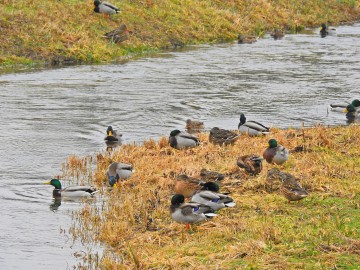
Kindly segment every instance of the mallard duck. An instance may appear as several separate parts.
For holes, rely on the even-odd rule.
[[[275,29],[271,34],[270,32],[270,36],[274,38],[275,40],[282,39],[285,35],[285,34],[282,30],[278,29]]]
[[[288,201],[298,201],[302,199],[303,199],[309,195],[307,191],[298,183],[295,177],[288,173],[281,172],[279,175],[282,182],[282,184],[280,190],[281,192]]]
[[[189,198],[199,190],[203,187],[202,186],[205,182],[198,179],[187,176],[188,175],[180,174],[182,175],[178,175],[175,179],[174,191],[175,193],[184,195],[185,198]]]
[[[124,23],[117,28],[111,31],[104,34],[104,37],[110,40],[115,43],[120,43],[129,39],[131,31],[130,31]]]
[[[287,149],[281,145],[277,143],[278,142],[274,139],[270,139],[268,143],[269,145],[269,147],[264,151],[263,156],[265,160],[269,163],[274,163],[280,165],[287,161],[289,153]]]
[[[220,209],[227,207],[234,207],[235,203],[232,198],[225,194],[219,193],[219,186],[214,182],[208,182],[203,185],[202,189],[195,193],[191,198],[191,202],[195,202],[203,204],[211,207],[214,211],[218,211]]]
[[[46,184],[51,185],[55,187],[53,191],[53,197],[57,198],[64,197],[72,198],[89,197],[93,196],[97,191],[95,187],[89,186],[73,186],[67,187],[63,189],[61,183],[59,179],[53,179],[48,182],[43,183]]]
[[[359,118],[360,118],[360,110],[356,110],[356,108],[351,104],[349,105],[345,108],[344,112],[346,112],[346,118],[351,121],[356,119]]]
[[[220,181],[224,179],[225,178],[224,174],[219,173],[214,171],[210,171],[203,168],[202,170],[201,168],[200,175],[201,179],[207,182],[211,180],[212,181]]]
[[[266,180],[266,184],[265,184],[267,191],[271,192],[280,190],[281,187],[283,182],[290,183],[298,182],[296,181],[299,180],[292,175],[292,174],[285,172],[280,171],[278,168],[271,168],[267,173]]]
[[[105,142],[120,142],[122,138],[122,134],[116,130],[113,130],[112,126],[108,126],[106,133],[107,133],[107,136],[104,138]]]
[[[94,7],[94,12],[98,13],[102,13],[107,16],[108,16],[119,13],[120,11],[120,9],[116,7],[112,4],[107,2],[102,2],[98,0],[95,0],[94,3],[95,9]]]
[[[213,143],[213,144],[224,145],[232,144],[233,143],[238,139],[239,135],[229,130],[221,129],[217,127],[215,127],[210,130],[209,139],[209,141]]]
[[[172,130],[169,137],[169,142],[170,146],[176,149],[192,148],[197,146],[201,143],[199,143],[199,139],[195,136],[186,132],[177,130]]]
[[[337,31],[335,27],[331,27],[327,26],[324,22],[321,26],[320,30],[320,34],[322,38],[326,37],[328,35],[336,35]]]
[[[332,111],[345,112],[346,107],[350,104],[330,104],[330,108]],[[356,111],[360,110],[360,100],[356,99],[354,99],[351,103],[351,105],[353,105],[355,107]]]
[[[240,121],[238,127],[239,131],[243,134],[247,134],[250,136],[264,135],[269,134],[270,130],[269,128],[256,121],[246,121],[246,118],[244,114],[242,112],[240,115]]]
[[[249,44],[253,43],[257,41],[258,37],[254,36],[246,36],[239,34],[238,37],[238,43],[241,44]]]
[[[260,173],[262,169],[262,162],[263,158],[259,156],[252,154],[250,155],[246,155],[242,156],[237,159],[237,164],[240,168],[244,168],[246,172],[252,175],[256,175]]]
[[[197,121],[189,119],[187,119],[186,122],[186,129],[189,130],[199,130],[204,129],[204,122]]]
[[[132,166],[133,165],[124,163],[116,162],[112,162],[108,167],[106,174],[109,180],[110,185],[113,186],[120,180],[125,180],[129,178],[134,171]]]
[[[198,203],[193,202],[185,203],[185,197],[181,194],[175,194],[171,200],[170,213],[173,220],[179,223],[186,224],[186,229],[188,229],[191,224],[200,222],[212,217],[216,216],[215,211],[208,206]]]

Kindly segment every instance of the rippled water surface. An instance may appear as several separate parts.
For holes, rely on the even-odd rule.
[[[0,76],[1,119],[0,132],[0,208],[2,216],[0,227],[0,269],[69,269],[77,262],[73,254],[84,248],[80,245],[73,245],[66,234],[61,233],[61,229],[69,229],[71,222],[70,212],[81,207],[81,203],[63,202],[60,206],[52,204],[52,187],[41,184],[59,173],[63,162],[70,154],[85,155],[92,154],[105,148],[103,140],[106,127],[111,124],[122,131],[125,143],[168,135],[171,130],[176,128],[183,129],[187,118],[203,120],[207,128],[215,126],[236,130],[240,112],[244,112],[249,119],[258,120],[268,125],[284,128],[291,126],[298,127],[303,123],[308,126],[318,123],[330,125],[347,125],[345,117],[342,113],[327,112],[328,104],[339,101],[346,102],[360,97],[360,24],[338,27],[338,36],[321,38],[316,34],[287,35],[283,40],[273,40],[268,36],[251,45],[227,44],[202,46],[182,51],[164,53],[157,56],[115,65],[81,66],[4,75]]]

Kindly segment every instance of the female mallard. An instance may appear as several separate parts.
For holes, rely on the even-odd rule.
[[[51,185],[55,187],[53,191],[53,197],[57,198],[64,197],[71,198],[90,197],[94,195],[97,191],[95,187],[89,186],[73,186],[67,187],[63,189],[61,183],[59,179],[53,179],[50,181],[44,183]]]
[[[336,35],[337,31],[336,28],[332,27],[328,27],[324,22],[321,26],[320,30],[320,34],[322,38],[326,37],[328,35]]]
[[[112,126],[108,126],[107,131],[106,130],[107,136],[103,139],[107,142],[120,142],[122,138],[122,134],[116,130],[113,130]]]
[[[203,204],[211,207],[214,211],[218,211],[220,209],[227,207],[234,207],[235,203],[232,198],[225,194],[219,193],[219,186],[214,182],[208,182],[203,185],[202,189],[195,193],[191,198],[191,202],[195,202]]]
[[[234,143],[237,139],[238,139],[239,135],[229,130],[221,129],[217,127],[215,127],[210,130],[209,139],[209,141],[215,144],[222,145],[226,145]]]
[[[191,119],[187,119],[186,122],[186,129],[189,130],[200,130],[204,129],[204,122],[192,120]]]
[[[269,134],[270,130],[269,128],[256,121],[246,121],[246,118],[244,114],[242,112],[240,115],[240,122],[238,126],[240,133],[244,134],[248,134],[249,136],[253,136]]]
[[[254,36],[246,36],[239,34],[238,37],[238,43],[241,44],[251,44],[257,41],[258,37]]]
[[[269,163],[274,163],[280,165],[287,161],[289,153],[287,149],[281,145],[277,143],[278,142],[274,139],[270,139],[268,143],[269,145],[269,147],[264,151],[263,156],[265,160]]]
[[[276,40],[281,39],[285,36],[285,34],[282,30],[278,29],[276,29],[269,35],[272,37]]]
[[[294,177],[294,176],[289,173],[280,171],[278,168],[271,168],[267,173],[265,185],[268,192],[272,192],[280,190],[281,187],[283,182],[289,183],[296,182],[297,182],[297,178]]]
[[[210,180],[213,181],[220,181],[224,179],[225,178],[224,174],[218,173],[220,172],[210,171],[203,168],[200,172],[200,178],[206,182]]]
[[[189,198],[199,190],[201,189],[204,182],[200,180],[190,177],[186,175],[182,174],[183,175],[178,175],[175,180],[174,191],[178,194],[182,194],[185,198]]]
[[[297,182],[295,177],[294,177],[290,174],[286,173],[282,173],[281,175],[280,173],[280,180],[282,181],[282,185],[280,189],[281,192],[288,201],[298,201],[303,199],[309,195],[307,191]]]
[[[169,137],[169,142],[170,146],[176,149],[192,148],[197,146],[201,143],[199,143],[199,139],[195,136],[183,131],[182,132],[178,130],[172,130]]]
[[[216,216],[213,209],[209,206],[198,203],[190,202],[185,204],[185,197],[181,194],[175,194],[171,200],[170,213],[173,220],[179,223],[186,224],[186,229],[190,228],[190,224],[197,223],[205,220],[212,217]]]
[[[94,7],[94,12],[99,13],[103,13],[103,14],[108,16],[119,13],[120,11],[120,9],[116,7],[112,4],[107,2],[102,2],[98,0],[95,0],[94,3],[95,9]]]
[[[345,112],[346,107],[350,104],[330,104],[330,108],[332,111]],[[360,110],[360,100],[356,99],[352,101],[351,104],[352,105],[355,107],[356,111]]]
[[[246,155],[242,156],[237,159],[237,164],[240,168],[244,168],[246,172],[252,175],[256,175],[260,173],[262,169],[262,162],[263,158],[253,154],[249,155]]]
[[[116,162],[112,162],[108,167],[106,174],[109,180],[110,185],[113,186],[120,180],[125,180],[129,178],[134,171],[132,166],[133,165],[124,163]]]

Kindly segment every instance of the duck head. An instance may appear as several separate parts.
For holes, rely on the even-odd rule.
[[[43,183],[46,184],[48,184],[54,186],[56,190],[57,189],[61,189],[62,188],[61,183],[59,179],[52,179],[48,182]]]
[[[202,190],[207,190],[215,192],[218,192],[219,191],[219,187],[218,184],[217,184],[214,182],[208,182],[204,184]]]
[[[113,136],[113,130],[112,126],[108,126],[107,131],[107,135],[109,136]]]
[[[183,202],[184,204],[185,198],[182,194],[176,194],[172,197],[171,201],[171,205],[176,206],[178,206],[182,204]]]
[[[270,148],[276,148],[277,146],[278,145],[276,140],[274,139],[270,139],[268,142]]]

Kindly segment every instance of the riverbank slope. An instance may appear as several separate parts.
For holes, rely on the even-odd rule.
[[[97,169],[92,173],[91,160],[73,157],[68,160],[66,178],[89,179],[101,189],[102,206],[97,208],[87,204],[77,216],[77,222],[72,230],[73,236],[89,242],[100,241],[105,247],[104,257],[100,259],[90,255],[85,263],[104,269],[335,269],[356,269],[360,264],[359,203],[360,186],[359,155],[360,147],[359,124],[346,127],[327,127],[321,126],[296,130],[271,129],[271,136],[291,151],[289,158],[281,167],[263,162],[263,169],[258,176],[246,175],[236,164],[237,157],[248,154],[262,154],[270,137],[255,137],[241,136],[234,145],[218,146],[209,142],[207,133],[199,134],[201,146],[187,150],[175,150],[168,145],[168,140],[165,136],[157,142],[151,140],[139,145],[130,144],[122,146],[109,154],[104,152],[97,155]],[[234,208],[221,209],[217,217],[198,225],[193,225],[191,230],[186,231],[183,224],[177,224],[170,218],[169,209],[176,175],[181,174],[198,177],[202,168],[222,173],[227,177],[219,183],[222,192],[228,192],[237,204]],[[279,190],[268,187],[266,180],[268,170],[275,167],[294,175],[311,195],[297,203],[288,203]],[[133,164],[136,171],[130,179],[109,190],[105,173],[110,161],[119,161]]]
[[[271,1],[207,0],[200,1],[192,0],[181,1],[173,0],[128,0],[120,1],[116,0],[110,1],[121,9],[121,14],[112,15],[111,19],[105,18],[100,14],[94,13],[93,1],[73,0],[51,1],[19,0],[3,0],[0,12],[0,29],[2,36],[0,40],[0,66],[7,67],[17,64],[23,64],[31,66],[36,63],[41,64],[56,65],[70,63],[95,63],[111,61],[118,61],[148,52],[190,44],[221,42],[234,40],[239,33],[261,35],[272,29],[277,28],[296,31],[308,26],[317,28],[321,23],[330,21],[334,25],[347,22],[352,22],[360,19],[360,13],[359,2],[351,0],[345,1],[330,0],[326,1],[319,1],[275,0]],[[116,44],[102,37],[105,33],[116,28],[122,24],[126,24],[131,32],[129,40]]]

